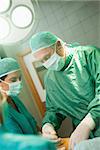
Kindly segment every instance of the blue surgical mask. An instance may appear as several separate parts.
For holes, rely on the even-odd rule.
[[[9,82],[1,81],[3,82],[7,84],[8,84],[9,88],[9,90],[7,91],[1,89],[1,91],[5,92],[8,96],[16,96],[21,92],[22,86],[22,82],[20,81],[8,83]]]

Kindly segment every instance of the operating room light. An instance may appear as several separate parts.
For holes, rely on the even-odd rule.
[[[9,24],[4,18],[0,17],[0,39],[3,39],[4,38],[9,34],[10,28]]]
[[[8,10],[10,6],[11,1],[9,0],[0,0],[0,13],[2,13]]]
[[[17,42],[23,43],[22,42],[25,40],[29,39],[30,37],[36,29],[37,26],[39,22],[39,15],[37,14],[41,13],[39,11],[39,6],[37,0],[0,0],[0,44],[6,45],[18,43]]]
[[[12,12],[11,18],[14,25],[20,28],[25,28],[29,26],[32,22],[33,16],[31,11],[28,7],[24,6],[17,6]]]

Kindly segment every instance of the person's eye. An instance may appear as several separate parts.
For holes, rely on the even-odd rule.
[[[16,79],[11,79],[11,82],[16,82],[18,80]]]
[[[11,77],[10,82],[15,82],[19,79],[16,77],[12,78]]]
[[[44,57],[43,60],[45,61],[49,59],[50,57],[50,55],[48,55]]]

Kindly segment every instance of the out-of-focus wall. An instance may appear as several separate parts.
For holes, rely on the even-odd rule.
[[[98,1],[92,1],[88,2],[76,1],[78,2],[72,1],[59,1],[59,0],[54,2],[53,0],[53,2],[49,0],[50,1],[40,1],[40,3],[41,13],[39,27],[38,25],[37,31],[48,30],[56,34],[61,37],[64,41],[69,42],[79,42],[82,44],[94,44],[98,46],[100,46],[100,43],[98,43],[99,32],[100,24],[99,25],[100,17],[100,2]]]
[[[2,58],[6,57],[6,55],[5,51],[4,51],[2,46],[0,44],[0,58]]]

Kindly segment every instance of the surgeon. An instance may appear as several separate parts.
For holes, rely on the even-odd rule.
[[[3,112],[3,119],[4,119],[2,124],[6,131],[7,132],[22,134],[38,134],[36,121],[35,120],[28,111],[25,107],[21,101],[18,97],[19,93],[20,94],[22,87],[21,73],[20,68],[16,60],[12,58],[2,58],[4,59],[0,59],[0,101],[5,100],[6,100],[2,108]],[[2,120],[2,114],[1,117],[1,122]]]
[[[43,31],[45,32],[41,32],[34,34],[30,40],[30,46],[32,50],[33,55],[36,60],[41,62],[46,69],[48,69],[47,73],[44,80],[46,91],[46,111],[45,116],[43,120],[43,125],[42,130],[43,136],[49,138],[53,140],[58,140],[57,132],[62,122],[65,118],[69,116],[72,120],[73,125],[75,130],[71,133],[69,145],[69,150],[73,150],[76,144],[87,139],[96,137],[100,137],[100,49],[94,46],[83,46],[72,44],[67,44],[55,35],[47,31]]]

